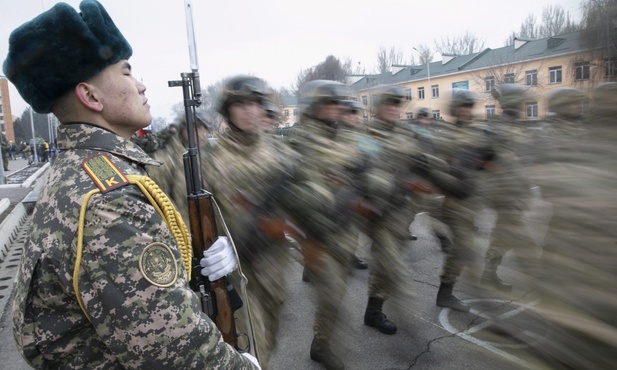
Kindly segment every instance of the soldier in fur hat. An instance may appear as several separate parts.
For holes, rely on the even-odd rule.
[[[181,218],[156,184],[147,177],[145,166],[159,164],[129,140],[134,132],[150,124],[151,118],[145,86],[132,75],[129,60],[133,50],[99,2],[87,0],[80,3],[81,14],[65,3],[61,3],[14,30],[9,39],[9,52],[3,66],[4,73],[34,110],[41,113],[54,113],[62,123],[57,134],[58,147],[62,150],[51,169],[34,211],[32,228],[17,277],[13,314],[13,329],[18,349],[29,364],[36,368],[147,369],[227,368],[258,369],[255,358],[243,356],[221,340],[221,334],[201,308],[199,299],[188,286],[190,270],[190,240]],[[202,273],[214,281],[232,271],[235,261],[229,243],[221,238],[211,248],[222,251],[213,258],[222,262],[207,265]]]

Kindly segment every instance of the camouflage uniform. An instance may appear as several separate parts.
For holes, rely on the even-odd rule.
[[[254,369],[253,365],[222,340],[212,321],[202,312],[199,300],[189,287],[178,247],[166,223],[137,186],[131,185],[120,186],[92,196],[86,208],[83,236],[83,248],[77,286],[87,316],[81,308],[73,287],[73,271],[77,261],[76,251],[79,210],[87,193],[99,188],[81,165],[84,159],[97,154],[105,154],[123,174],[145,175],[144,166],[157,163],[132,143],[100,128],[86,124],[65,124],[58,127],[58,146],[63,150],[52,168],[33,214],[33,225],[17,276],[16,295],[13,307],[13,326],[18,348],[31,365],[37,368],[144,369],[231,368]],[[158,267],[165,267],[166,282],[146,271]],[[160,260],[150,253],[158,249]]]
[[[522,143],[529,140],[526,128],[518,124],[513,120],[502,118],[490,122],[488,130],[491,144],[495,151],[495,156],[479,175],[480,195],[484,205],[495,211],[497,216],[496,223],[492,232],[490,244],[485,257],[485,268],[482,281],[505,291],[512,289],[510,285],[504,282],[497,276],[496,271],[504,255],[510,250],[514,251],[522,264],[531,264],[533,260],[534,244],[523,222],[523,212],[527,209],[530,199],[530,186],[527,180],[518,155],[526,155],[520,151],[523,147]]]
[[[356,240],[350,229],[351,225],[337,207],[337,194],[349,181],[347,171],[354,159],[353,148],[345,143],[339,141],[339,131],[335,122],[318,120],[307,115],[303,115],[299,124],[294,128],[290,139],[293,146],[302,157],[303,161],[294,178],[294,182],[290,187],[285,204],[294,221],[306,231],[306,237],[299,240],[303,245],[303,249],[305,264],[311,272],[312,280],[317,291],[315,307],[314,336],[311,346],[311,358],[333,368],[340,368],[344,367],[341,361],[331,352],[330,348],[335,338],[334,331],[340,321],[339,316],[347,287],[346,280],[349,275],[351,266],[352,245]]]
[[[479,174],[493,154],[488,137],[483,126],[472,123],[444,124],[445,129],[437,145],[439,156],[448,162],[450,166],[450,173],[434,180],[438,187],[444,192],[445,198],[442,208],[441,221],[448,226],[451,236],[451,240],[442,240],[449,244],[444,249],[445,255],[441,277],[441,285],[436,304],[462,311],[468,311],[469,307],[461,303],[451,294],[453,286],[462,272],[463,268],[468,266],[475,259],[474,236],[475,227],[474,220],[480,205],[477,193]]]
[[[278,199],[293,171],[292,160],[293,156],[282,144],[266,133],[247,133],[239,131],[231,131],[219,137],[216,144],[201,163],[207,190],[212,192],[218,204],[238,252],[243,271],[248,279],[247,290],[252,319],[257,351],[262,368],[267,369],[270,355],[275,346],[281,307],[285,297],[285,282],[282,278],[289,264],[288,247],[283,231],[277,224],[282,225],[285,218],[279,206]]]
[[[388,122],[376,119],[369,124],[367,134],[359,143],[367,164],[358,184],[362,188],[361,192],[381,214],[368,223],[365,232],[373,241],[371,249],[372,260],[375,267],[370,270],[368,295],[385,301],[400,289],[404,270],[402,251],[410,237],[409,227],[416,210],[412,198],[413,193],[405,188],[405,182],[411,180],[414,175],[409,171],[413,166],[413,158],[417,156],[415,140],[411,131],[397,123]]]

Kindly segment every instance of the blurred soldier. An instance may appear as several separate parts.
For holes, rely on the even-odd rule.
[[[443,203],[441,220],[449,227],[452,239],[447,241],[450,246],[444,248],[445,255],[440,285],[436,301],[437,306],[446,307],[463,312],[469,311],[469,306],[457,299],[452,293],[453,288],[464,267],[468,267],[475,258],[474,245],[474,221],[479,205],[476,197],[479,173],[493,157],[494,153],[484,127],[473,122],[472,110],[476,102],[475,96],[470,90],[454,89],[452,93],[452,99],[450,105],[450,114],[455,121],[446,125],[443,136],[438,145],[439,156],[443,158],[450,164],[450,174],[455,180],[438,186],[444,191],[445,198]]]
[[[162,130],[157,134],[157,140],[159,143],[160,148],[163,148],[178,135],[178,128],[177,124],[170,124],[169,126]]]
[[[343,298],[346,292],[346,279],[349,274],[353,244],[356,238],[350,231],[350,222],[337,206],[337,194],[343,186],[350,184],[347,172],[355,159],[353,146],[341,141],[338,122],[341,118],[342,101],[349,99],[349,87],[337,82],[326,80],[316,80],[304,84],[300,90],[300,101],[303,106],[300,124],[295,126],[290,137],[291,144],[302,157],[303,161],[296,174],[293,185],[290,190],[288,205],[290,213],[297,224],[301,226],[306,235],[296,238],[303,246],[304,259],[306,268],[311,271],[312,280],[317,291],[315,309],[314,336],[310,351],[311,359],[321,363],[328,369],[344,369],[344,363],[332,350],[335,329],[339,320]]]
[[[264,101],[263,104],[264,111],[263,120],[263,130],[267,132],[273,132],[277,128],[279,119],[280,109],[276,105],[269,101]]]
[[[372,240],[371,253],[373,266],[369,276],[368,301],[364,317],[364,324],[375,328],[385,334],[391,335],[396,333],[397,327],[382,311],[384,302],[392,296],[403,292],[405,280],[403,274],[404,269],[402,251],[410,238],[409,227],[416,212],[412,199],[414,189],[411,185],[416,182],[416,174],[411,171],[419,154],[412,131],[400,123],[400,111],[405,98],[405,90],[397,86],[390,86],[382,89],[376,94],[375,109],[375,118],[368,124],[367,132],[360,145],[363,167],[360,178],[357,184],[366,204],[373,210],[363,231]]]
[[[263,367],[267,368],[271,352],[275,348],[281,308],[285,298],[285,282],[283,277],[289,264],[288,246],[282,226],[286,217],[279,203],[293,173],[293,153],[271,135],[264,130],[263,118],[266,113],[264,106],[271,94],[265,82],[256,77],[240,75],[225,80],[216,108],[224,118],[230,130],[218,137],[217,145],[211,148],[201,163],[207,190],[212,192],[220,207],[223,218],[233,238],[243,270],[249,282],[247,289],[259,357]]]
[[[341,127],[340,129],[348,142],[352,145],[360,146],[361,139],[365,133],[365,128],[362,123],[362,117],[363,107],[357,101],[351,100],[346,100],[342,102]],[[368,268],[368,264],[357,256],[356,252],[359,242],[352,245],[352,267],[363,270]],[[356,214],[350,213],[350,217],[353,217],[353,223],[357,224],[360,221]],[[342,194],[339,194],[340,197],[346,197]]]
[[[480,174],[481,197],[484,205],[496,212],[497,219],[493,229],[489,246],[485,256],[485,265],[481,280],[484,284],[502,291],[510,291],[513,286],[501,280],[496,271],[507,251],[513,251],[521,265],[529,267],[535,263],[533,255],[535,245],[523,222],[523,212],[528,208],[531,192],[518,155],[525,155],[523,151],[524,145],[520,141],[527,137],[525,133],[528,129],[518,124],[526,95],[525,86],[510,84],[503,84],[501,88],[500,104],[504,112],[502,116],[491,121],[487,132],[494,154],[490,162]]]
[[[189,220],[187,197],[187,189],[185,181],[185,175],[183,159],[183,154],[187,151],[188,145],[186,118],[182,117],[178,125],[180,128],[178,133],[174,135],[170,133],[166,140],[166,145],[152,154],[153,158],[163,163],[163,165],[151,168],[149,171],[150,176],[165,192],[173,202],[176,208],[183,218]],[[207,145],[208,122],[209,118],[202,114],[198,114],[195,121],[197,137],[196,141],[203,144],[199,153],[201,156],[200,160],[205,160],[205,156]],[[176,127],[176,124],[169,127]]]
[[[158,164],[129,140],[133,132],[151,123],[150,107],[144,94],[146,87],[133,76],[127,59],[132,55],[132,49],[99,2],[86,0],[80,3],[80,14],[67,4],[60,3],[13,31],[9,40],[9,52],[3,66],[4,73],[34,110],[40,113],[53,113],[60,121],[57,138],[62,153],[51,169],[32,216],[32,226],[16,279],[16,291],[13,306],[13,332],[20,353],[34,368],[151,369],[224,368],[257,369],[254,358],[242,355],[223,341],[213,322],[201,309],[200,300],[187,283],[190,267],[183,263],[190,255],[190,239],[183,222],[167,198],[147,176],[144,166]],[[221,238],[213,244],[227,252],[209,257],[226,261],[234,256],[230,243]],[[230,272],[224,266],[214,262],[209,277],[214,280]]]
[[[548,135],[530,173],[531,182],[540,187],[543,199],[552,205],[552,217],[544,240],[542,257],[543,269],[535,284],[536,292],[541,300],[533,312],[542,322],[534,322],[534,332],[549,333],[547,340],[539,342],[532,338],[534,346],[550,364],[546,368],[609,369],[614,367],[614,354],[617,349],[617,297],[615,287],[617,279],[617,249],[614,244],[617,239],[617,199],[614,194],[617,186],[617,133],[614,120],[617,113],[617,83],[606,83],[598,86],[593,90],[591,99],[592,117],[588,120],[566,107],[571,105],[580,106],[585,97],[579,92],[567,89],[554,91],[549,97],[549,110],[555,113],[555,121],[547,125],[543,131]],[[522,336],[528,328],[522,327],[515,328],[503,325],[515,335]]]

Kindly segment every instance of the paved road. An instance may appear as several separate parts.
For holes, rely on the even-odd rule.
[[[434,302],[437,291],[442,259],[442,254],[433,235],[427,228],[427,218],[420,215],[412,225],[412,230],[420,239],[409,244],[406,250],[407,278],[406,294],[386,302],[385,312],[399,327],[397,335],[387,336],[363,325],[362,319],[367,299],[366,295],[368,271],[355,270],[349,279],[349,288],[341,314],[340,344],[336,349],[341,355],[348,369],[509,369],[542,368],[527,345],[508,337],[501,336],[492,326],[492,317],[497,316],[511,320],[516,326],[516,320],[528,320],[524,313],[538,302],[538,298],[529,292],[529,282],[517,272],[515,261],[507,255],[500,273],[505,279],[515,285],[515,290],[509,295],[500,297],[476,287],[481,264],[477,270],[465,272],[456,288],[457,295],[473,306],[471,313],[460,313],[436,307]],[[312,338],[313,296],[312,285],[301,281],[302,266],[294,261],[285,277],[289,288],[289,296],[283,311],[277,349],[272,357],[270,370],[296,370],[323,369],[320,365],[309,359],[309,349]],[[5,310],[0,325],[0,360],[3,369],[18,370],[29,369],[16,351],[10,328],[10,310]],[[479,219],[478,248],[480,253],[487,248],[485,235],[494,221],[489,212]],[[5,297],[12,288],[11,280],[0,280],[0,286],[9,285],[0,291]],[[361,240],[359,254],[369,256],[368,243]],[[0,265],[0,271],[13,276],[14,272],[4,265]],[[20,254],[19,238],[11,253]],[[541,340],[550,333],[530,333]],[[17,266],[14,260],[10,265]]]

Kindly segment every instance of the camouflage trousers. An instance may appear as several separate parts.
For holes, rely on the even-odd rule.
[[[351,242],[356,240],[349,235],[345,238],[337,238],[340,248],[338,253],[330,253],[326,251],[320,256],[319,263],[311,270],[313,277],[313,281],[316,291],[315,319],[313,328],[315,338],[329,343],[332,338],[347,289],[347,279],[349,275],[351,267]]]
[[[247,293],[251,315],[256,348],[262,370],[268,369],[269,360],[276,345],[276,338],[279,325],[280,313],[285,297],[285,285],[280,276],[284,276],[285,270],[289,265],[289,257],[284,253],[285,249],[281,247],[280,253],[272,253],[258,257],[251,265],[243,266],[243,271],[248,280]]]
[[[536,251],[535,245],[523,222],[522,211],[516,208],[497,208],[493,210],[497,213],[497,220],[491,236],[491,243],[486,253],[485,260],[485,269],[492,272],[496,271],[506,253],[513,251],[521,267],[526,271],[534,271],[538,268],[539,262]]]
[[[444,250],[445,255],[443,265],[441,277],[441,282],[445,284],[454,284],[462,272],[463,268],[470,266],[475,259],[475,226],[474,221],[475,213],[473,210],[474,205],[466,202],[455,200],[446,200],[441,215],[441,221],[448,226],[451,235],[450,246]]]
[[[371,247],[371,266],[368,284],[368,296],[385,300],[399,292],[403,289],[405,279],[403,273],[404,269],[403,260],[403,251],[408,240],[404,235],[394,233],[386,227],[382,226],[378,226],[374,230],[371,236],[373,240]]]

